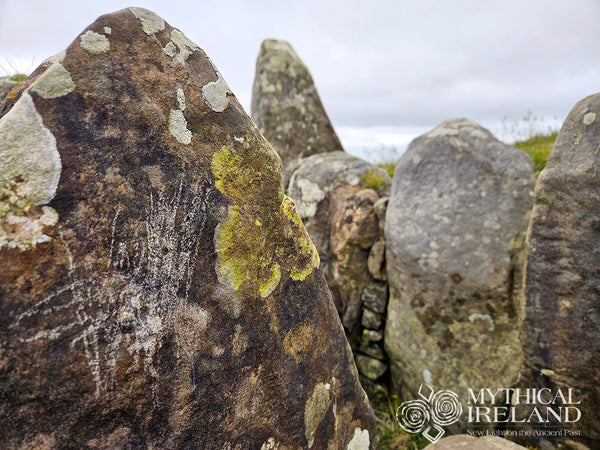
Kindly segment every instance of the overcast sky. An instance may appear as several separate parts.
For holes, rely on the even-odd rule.
[[[0,0],[0,64],[10,72],[12,65],[21,71],[32,71],[41,61],[65,48],[100,15],[130,6],[143,6],[156,12],[202,47],[215,63],[248,113],[257,52],[262,40],[269,37],[288,40],[311,71],[324,104],[344,144],[351,147],[376,143],[400,143],[448,118],[466,117],[491,127],[506,117],[510,121],[518,120],[530,111],[549,122],[555,116],[561,122],[575,103],[583,97],[600,91],[600,0],[410,0],[307,0],[288,2],[281,0],[136,1],[107,0],[94,2],[76,0]]]

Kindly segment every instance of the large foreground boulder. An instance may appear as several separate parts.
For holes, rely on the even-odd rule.
[[[526,266],[523,329],[522,341],[524,357],[519,386],[523,389],[545,390],[555,396],[559,391],[565,395],[549,407],[555,410],[571,408],[570,421],[565,420],[564,413],[559,424],[554,421],[549,425],[565,427],[569,432],[542,438],[555,443],[564,439],[582,440],[596,449],[600,438],[600,281],[600,135],[600,93],[579,101],[567,117],[559,133],[545,168],[540,174],[536,185],[533,212],[527,240],[528,253]],[[520,413],[528,416],[533,406],[541,407],[544,418],[546,406],[531,404]],[[529,445],[539,446],[539,438],[532,434],[529,439],[522,440]],[[538,426],[534,421],[529,427]]]
[[[150,11],[133,7],[97,19],[63,53],[43,64],[0,108],[0,444],[1,448],[372,448],[376,445],[374,418],[360,385],[351,352],[319,266],[318,255],[290,199],[284,195],[280,159],[255,127],[204,52],[178,30]]]
[[[315,154],[342,150],[342,146],[332,126],[323,106],[310,73],[289,43],[281,40],[268,39],[263,42],[257,59],[252,101],[252,117],[262,133],[270,142],[281,157],[286,175],[286,181],[298,158]]]
[[[413,141],[398,163],[394,175],[385,224],[387,269],[390,288],[385,344],[390,358],[394,388],[406,398],[414,398],[423,382],[439,389],[448,389],[467,399],[467,388],[511,387],[519,371],[520,351],[517,295],[521,270],[519,253],[522,248],[532,202],[534,175],[531,158],[516,148],[500,143],[489,131],[465,119],[448,120]]]

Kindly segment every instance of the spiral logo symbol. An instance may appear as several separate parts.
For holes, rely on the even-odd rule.
[[[406,401],[399,406],[396,412],[396,418],[398,423],[406,432],[414,434],[416,433],[420,433],[430,421],[430,415],[427,403],[421,400],[414,400],[410,401]]]
[[[431,400],[432,411],[431,411],[433,423],[442,426],[448,426],[458,421],[463,411],[462,405],[458,397],[454,392],[447,390],[441,390],[434,394]]]

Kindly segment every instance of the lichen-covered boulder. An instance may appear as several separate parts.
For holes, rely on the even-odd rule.
[[[522,340],[524,356],[519,385],[522,388],[548,389],[552,392],[572,393],[569,401],[580,410],[581,418],[572,423],[562,422],[562,427],[571,427],[582,435],[572,434],[570,439],[581,440],[595,449],[600,438],[600,304],[600,226],[600,94],[596,94],[579,101],[568,115],[558,135],[545,168],[540,174],[535,187],[534,204],[527,239],[527,259],[524,285],[523,324]],[[534,435],[523,443],[538,446],[537,439]],[[561,437],[543,437],[556,443]],[[560,400],[553,408],[565,407]],[[562,438],[568,437],[568,433],[563,433]]]
[[[388,205],[385,225],[387,274],[390,290],[385,339],[386,348],[390,358],[394,388],[408,398],[415,396],[421,384],[426,383],[440,389],[449,389],[466,396],[467,390],[511,385],[518,373],[520,361],[520,350],[516,299],[514,293],[521,269],[515,261],[522,248],[532,202],[534,175],[531,158],[516,148],[499,142],[487,130],[465,119],[448,120],[412,142],[397,164]]]
[[[310,73],[289,43],[281,40],[267,39],[262,44],[257,60],[251,108],[251,115],[260,130],[280,155],[283,163],[287,181],[289,172],[298,158],[320,153],[344,150],[332,126],[323,106]]]
[[[130,8],[98,18],[64,52],[39,67],[11,97],[0,104],[0,428],[1,448],[372,448],[376,445],[374,418],[358,379],[352,355],[320,268],[318,256],[291,199],[284,195],[280,159],[253,124],[203,50],[153,12],[138,8]]]

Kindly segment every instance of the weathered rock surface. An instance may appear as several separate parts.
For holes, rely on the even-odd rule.
[[[464,434],[445,437],[430,445],[426,446],[424,450],[517,450],[524,449],[526,448],[502,438],[494,436],[485,436],[478,438]]]
[[[323,275],[315,249],[291,201],[284,193],[280,159],[254,126],[204,52],[179,31],[148,10],[131,8],[103,16],[91,25],[62,53],[37,69],[12,97],[0,104],[0,366],[0,440],[3,448],[375,448],[375,423]]]
[[[19,83],[10,79],[10,77],[0,77],[0,101],[1,101],[9,94],[12,89],[16,87]]]
[[[281,40],[268,39],[263,42],[257,59],[252,102],[252,117],[262,133],[269,141],[281,157],[284,166],[286,182],[297,159],[314,154],[344,150],[332,126],[323,106],[310,73],[289,43]]]
[[[513,286],[520,270],[513,262],[515,254],[521,249],[532,203],[534,175],[530,157],[516,148],[501,143],[486,130],[465,119],[447,121],[412,142],[396,167],[386,218],[386,260],[390,293],[385,338],[386,349],[391,361],[392,378],[395,390],[407,398],[414,397],[423,381],[439,389],[449,389],[466,396],[467,389],[510,386],[518,374],[520,357],[517,314]]]
[[[600,93],[579,101],[567,117],[559,133],[545,168],[540,174],[536,184],[532,217],[527,239],[528,250],[524,292],[523,332],[522,336],[524,359],[519,385],[523,388],[549,389],[555,393],[560,389],[565,395],[571,390],[573,402],[582,402],[574,406],[581,410],[581,419],[573,423],[561,423],[580,431],[584,442],[596,449],[600,438],[600,307],[599,299],[600,285],[600,159]],[[529,445],[537,445],[534,440],[524,441]],[[554,409],[563,406],[560,400]]]

